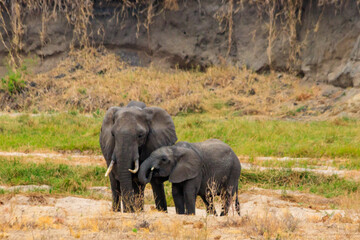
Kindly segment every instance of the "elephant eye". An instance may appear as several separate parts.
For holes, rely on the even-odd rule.
[[[142,134],[138,134],[138,138],[143,138],[144,136],[144,134],[140,133]]]
[[[162,157],[161,160],[162,162],[166,162],[168,160],[164,157]]]
[[[112,132],[111,133],[111,134],[114,138],[114,133]]]

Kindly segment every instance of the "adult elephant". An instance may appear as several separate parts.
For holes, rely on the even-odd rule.
[[[157,107],[147,107],[143,102],[132,101],[125,107],[112,107],[107,111],[101,128],[100,139],[100,146],[108,167],[106,175],[109,175],[111,186],[113,201],[113,211],[121,211],[121,206],[120,202],[122,197],[123,209],[124,212],[132,212],[143,209],[143,198],[145,185],[138,182],[137,172],[139,168],[139,164],[143,161],[156,149],[163,146],[173,145],[177,140],[174,123],[170,115],[164,109]],[[167,207],[163,184],[163,180],[159,179],[155,179],[151,182],[157,210],[167,211]]]

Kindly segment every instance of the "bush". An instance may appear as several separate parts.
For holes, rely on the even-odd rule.
[[[20,93],[25,90],[25,81],[22,79],[24,71],[27,69],[23,67],[19,69],[17,69],[14,71],[10,69],[7,74],[4,78],[1,78],[2,88],[3,89],[9,93],[11,95]]]

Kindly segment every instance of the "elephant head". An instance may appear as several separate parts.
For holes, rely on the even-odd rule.
[[[133,174],[137,173],[139,167],[139,163],[145,159],[156,149],[160,147],[174,144],[177,140],[174,124],[169,114],[163,109],[156,107],[145,107],[145,105],[140,107],[136,104],[131,103],[126,107],[111,107],[107,112],[103,121],[100,136],[100,143],[102,152],[107,162],[108,168],[107,174],[111,174],[119,182],[121,195],[130,197],[134,194],[133,181]]]
[[[148,183],[154,177],[169,177],[169,181],[173,183],[179,183],[189,179],[195,178],[201,172],[202,164],[202,159],[199,153],[195,149],[181,146],[176,145],[169,147],[163,147],[156,150],[144,161],[140,167],[139,175],[139,181],[144,184]]]

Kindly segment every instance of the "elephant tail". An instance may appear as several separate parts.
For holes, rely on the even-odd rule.
[[[236,211],[240,217],[240,205],[238,197],[238,189],[236,189],[236,193],[235,206]]]

